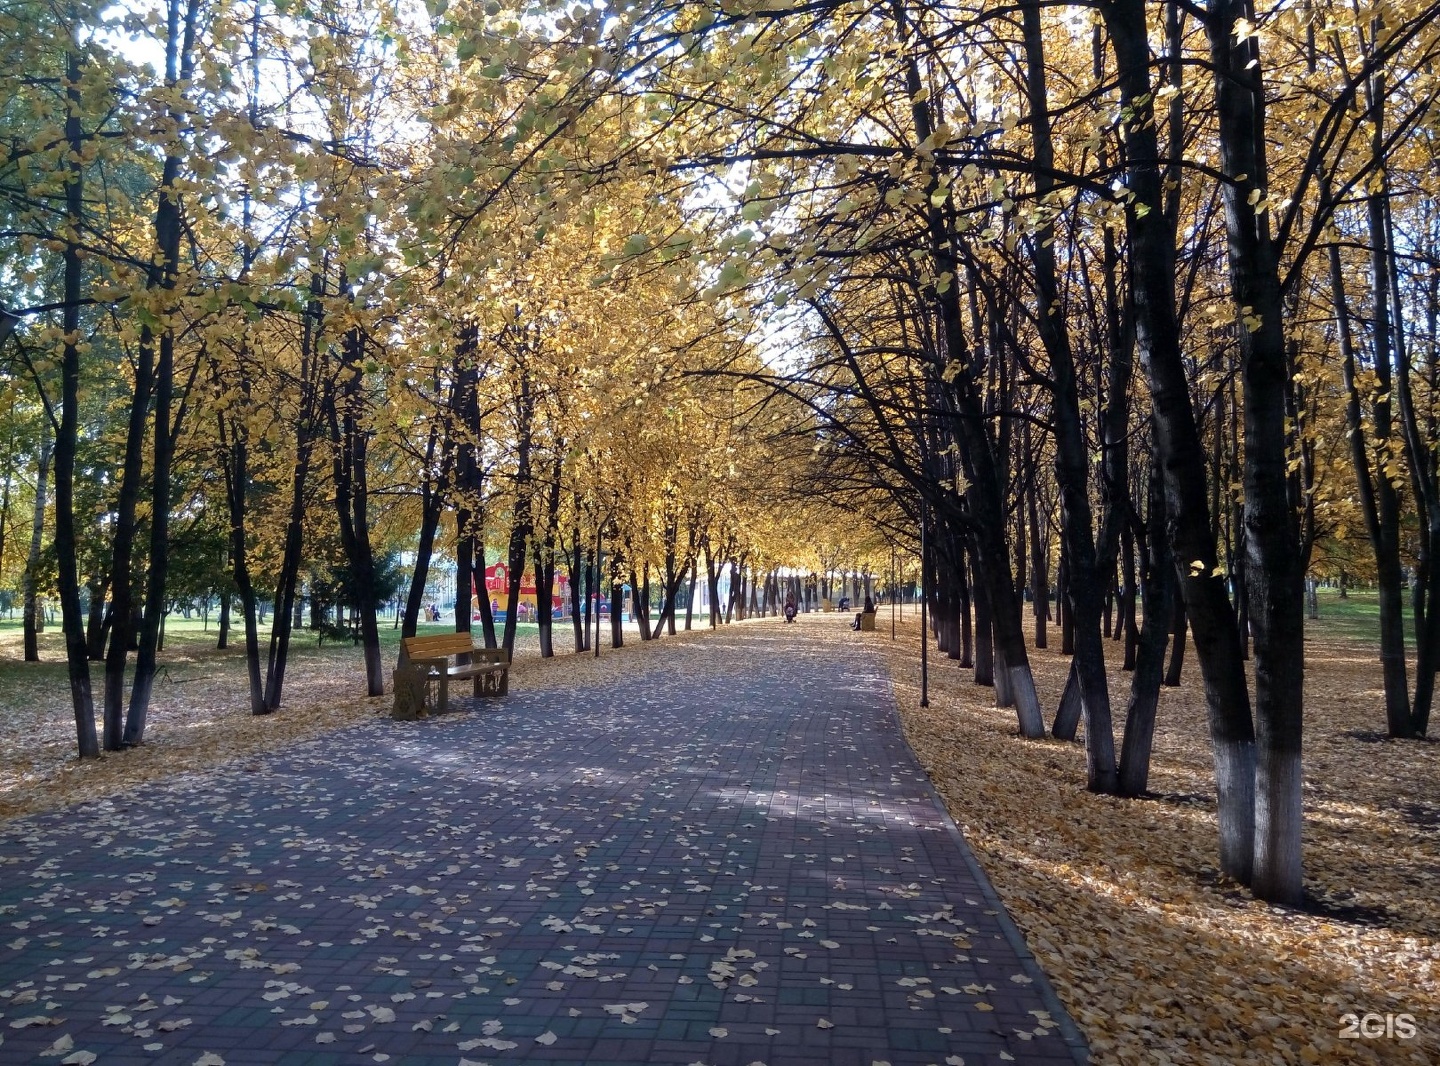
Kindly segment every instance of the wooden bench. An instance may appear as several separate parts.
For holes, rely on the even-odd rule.
[[[833,601],[829,598],[821,598],[821,609],[823,613],[832,613],[835,609]]]
[[[862,612],[859,617],[860,623],[860,632],[871,632],[875,631],[876,614],[874,611]]]
[[[441,713],[448,709],[449,680],[471,678],[474,682],[473,695],[490,698],[506,696],[508,689],[509,657],[503,649],[491,649],[475,646],[470,633],[452,633],[402,638],[398,671],[413,667],[424,668],[424,682],[437,684],[438,695],[434,702],[435,709]]]

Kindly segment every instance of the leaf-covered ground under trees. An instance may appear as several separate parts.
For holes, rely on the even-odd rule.
[[[892,645],[887,618],[876,643],[888,651],[906,734],[1091,1047],[1097,1064],[1435,1063],[1440,1060],[1440,744],[1384,741],[1379,669],[1374,653],[1354,641],[1311,641],[1306,648],[1306,886],[1313,904],[1300,911],[1263,906],[1217,875],[1213,781],[1203,704],[1192,653],[1181,689],[1163,690],[1150,784],[1152,800],[1127,801],[1085,793],[1083,755],[1078,743],[1019,740],[1013,712],[994,709],[991,691],[973,685],[973,673],[943,658],[931,660],[929,709],[920,709],[916,627],[907,624]],[[1341,1039],[1343,1014],[1413,1014],[1418,1037]],[[1068,659],[1050,650],[1033,653],[1041,697],[1051,705],[1063,686]],[[1112,669],[1116,721],[1122,721],[1130,677]]]
[[[1434,886],[1440,883],[1440,743],[1391,743],[1381,738],[1379,675],[1373,652],[1356,640],[1311,641],[1307,669],[1307,884],[1314,905],[1301,911],[1264,907],[1216,875],[1212,772],[1193,657],[1182,688],[1163,693],[1151,783],[1153,800],[1122,801],[1085,794],[1079,745],[1018,740],[1012,712],[994,709],[990,694],[954,663],[931,658],[929,709],[919,709],[915,627],[909,618],[892,645],[887,616],[877,633],[857,638],[832,615],[806,619],[801,631],[820,640],[865,641],[889,657],[906,734],[1092,1048],[1096,1063],[1428,1063],[1440,1060],[1440,905]],[[388,712],[388,700],[357,698],[359,654],[343,649],[296,658],[283,711],[259,720],[245,714],[237,660],[200,652],[178,657],[159,686],[146,747],[91,763],[76,762],[62,666],[0,666],[0,818],[134,789],[148,780],[223,763]],[[664,641],[594,658],[569,656],[542,663],[526,648],[514,669],[516,686],[621,686],[633,655],[664,654]],[[1345,1014],[1412,1014],[1420,1034],[1413,1040],[1340,1037]],[[1038,682],[1047,705],[1058,696],[1067,662],[1054,650],[1035,653]],[[1128,676],[1114,671],[1116,717],[1121,719]],[[18,643],[2,637],[0,659],[18,659]]]
[[[342,645],[316,649],[309,634],[296,641],[287,672],[281,710],[261,718],[249,715],[243,661],[235,648],[221,654],[212,650],[213,635],[180,634],[164,656],[147,722],[146,744],[130,751],[83,762],[75,759],[75,729],[59,631],[53,628],[41,637],[41,663],[23,664],[19,630],[0,634],[0,819],[60,807],[137,787],[152,778],[199,769],[274,749],[390,711],[389,696],[365,699],[361,649]],[[538,640],[533,633],[520,634],[511,677],[523,677],[526,687],[569,683],[564,671],[547,670],[538,657]],[[583,667],[597,684],[618,682],[623,656],[612,664],[607,644],[598,660],[586,660]],[[573,668],[582,660],[563,654],[569,630],[556,636],[557,649]],[[91,664],[97,706],[103,682],[99,664]],[[387,690],[395,649],[386,648]],[[626,638],[639,642],[633,631]]]

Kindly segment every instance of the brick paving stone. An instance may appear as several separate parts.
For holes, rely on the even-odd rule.
[[[747,624],[632,658],[624,689],[514,692],[503,702],[419,723],[384,722],[60,813],[17,820],[0,827],[0,1061],[50,1063],[87,1051],[101,1064],[225,1062],[225,1066],[490,1063],[829,1066],[1085,1062],[1084,1046],[901,737],[889,685],[875,656],[811,638],[830,618],[799,625]]]

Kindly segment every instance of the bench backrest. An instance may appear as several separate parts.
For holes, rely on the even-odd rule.
[[[472,634],[461,632],[449,633],[402,638],[402,658],[409,659],[433,658],[461,654],[469,654],[473,649]]]
[[[448,633],[401,638],[401,661],[405,662],[420,659],[447,657],[453,655],[470,655],[472,663],[508,665],[509,659],[504,649],[490,649],[474,646],[472,634],[461,632]]]

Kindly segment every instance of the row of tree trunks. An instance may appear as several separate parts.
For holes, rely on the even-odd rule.
[[[310,470],[318,440],[325,364],[323,298],[326,292],[325,272],[329,264],[322,260],[319,269],[312,274],[310,299],[303,314],[299,376],[299,405],[295,415],[295,468],[290,487],[289,505],[274,603],[274,615],[267,653],[263,713],[271,713],[280,707],[288,658],[289,642],[298,598],[305,515],[310,486]]]
[[[1044,725],[1030,668],[1020,609],[1012,580],[999,457],[1008,454],[1005,445],[992,439],[981,387],[986,371],[985,347],[969,343],[960,292],[968,292],[975,337],[985,337],[975,295],[984,285],[970,263],[962,272],[956,245],[937,196],[938,177],[932,177],[926,213],[926,253],[936,278],[967,276],[968,284],[929,288],[913,307],[905,307],[903,294],[897,296],[897,310],[925,342],[933,373],[918,401],[920,419],[909,429],[920,451],[919,467],[892,442],[896,462],[913,473],[913,487],[940,519],[966,531],[974,561],[978,609],[981,588],[993,618],[976,626],[978,646],[993,635],[999,667],[994,673],[997,706],[1014,706],[1022,736],[1043,736]],[[900,49],[916,142],[924,142],[935,131],[916,49],[918,40],[904,4],[897,2],[890,7],[896,45]],[[883,424],[890,425],[889,412],[879,409],[862,384],[867,380],[844,329],[827,308],[812,304],[861,388],[861,394]],[[958,449],[966,487],[962,496],[951,487],[957,483],[938,468],[953,446]],[[938,335],[919,319],[938,319]],[[977,669],[982,665],[983,647],[977,647]],[[1009,419],[1001,419],[1002,432],[1007,431]]]
[[[60,418],[55,441],[55,542],[68,675],[79,758],[98,758],[100,746],[95,727],[89,660],[80,603],[74,497],[74,483],[79,431],[80,322],[81,300],[84,287],[84,268],[80,250],[81,232],[85,217],[83,169],[84,130],[80,116],[85,112],[81,95],[83,51],[82,30],[76,17],[67,28],[66,50],[65,135],[69,151],[65,174],[64,308],[62,312],[63,343],[61,362]]]
[[[364,369],[367,338],[362,330],[353,326],[347,330],[338,349],[341,359],[338,375],[326,383],[325,400],[332,453],[332,483],[341,544],[348,563],[350,587],[358,619],[365,666],[367,696],[378,696],[384,693],[384,678],[377,619],[377,605],[373,596],[376,573],[374,554],[369,534],[368,482],[369,402],[364,389]],[[343,270],[339,284],[342,292],[348,288]]]

